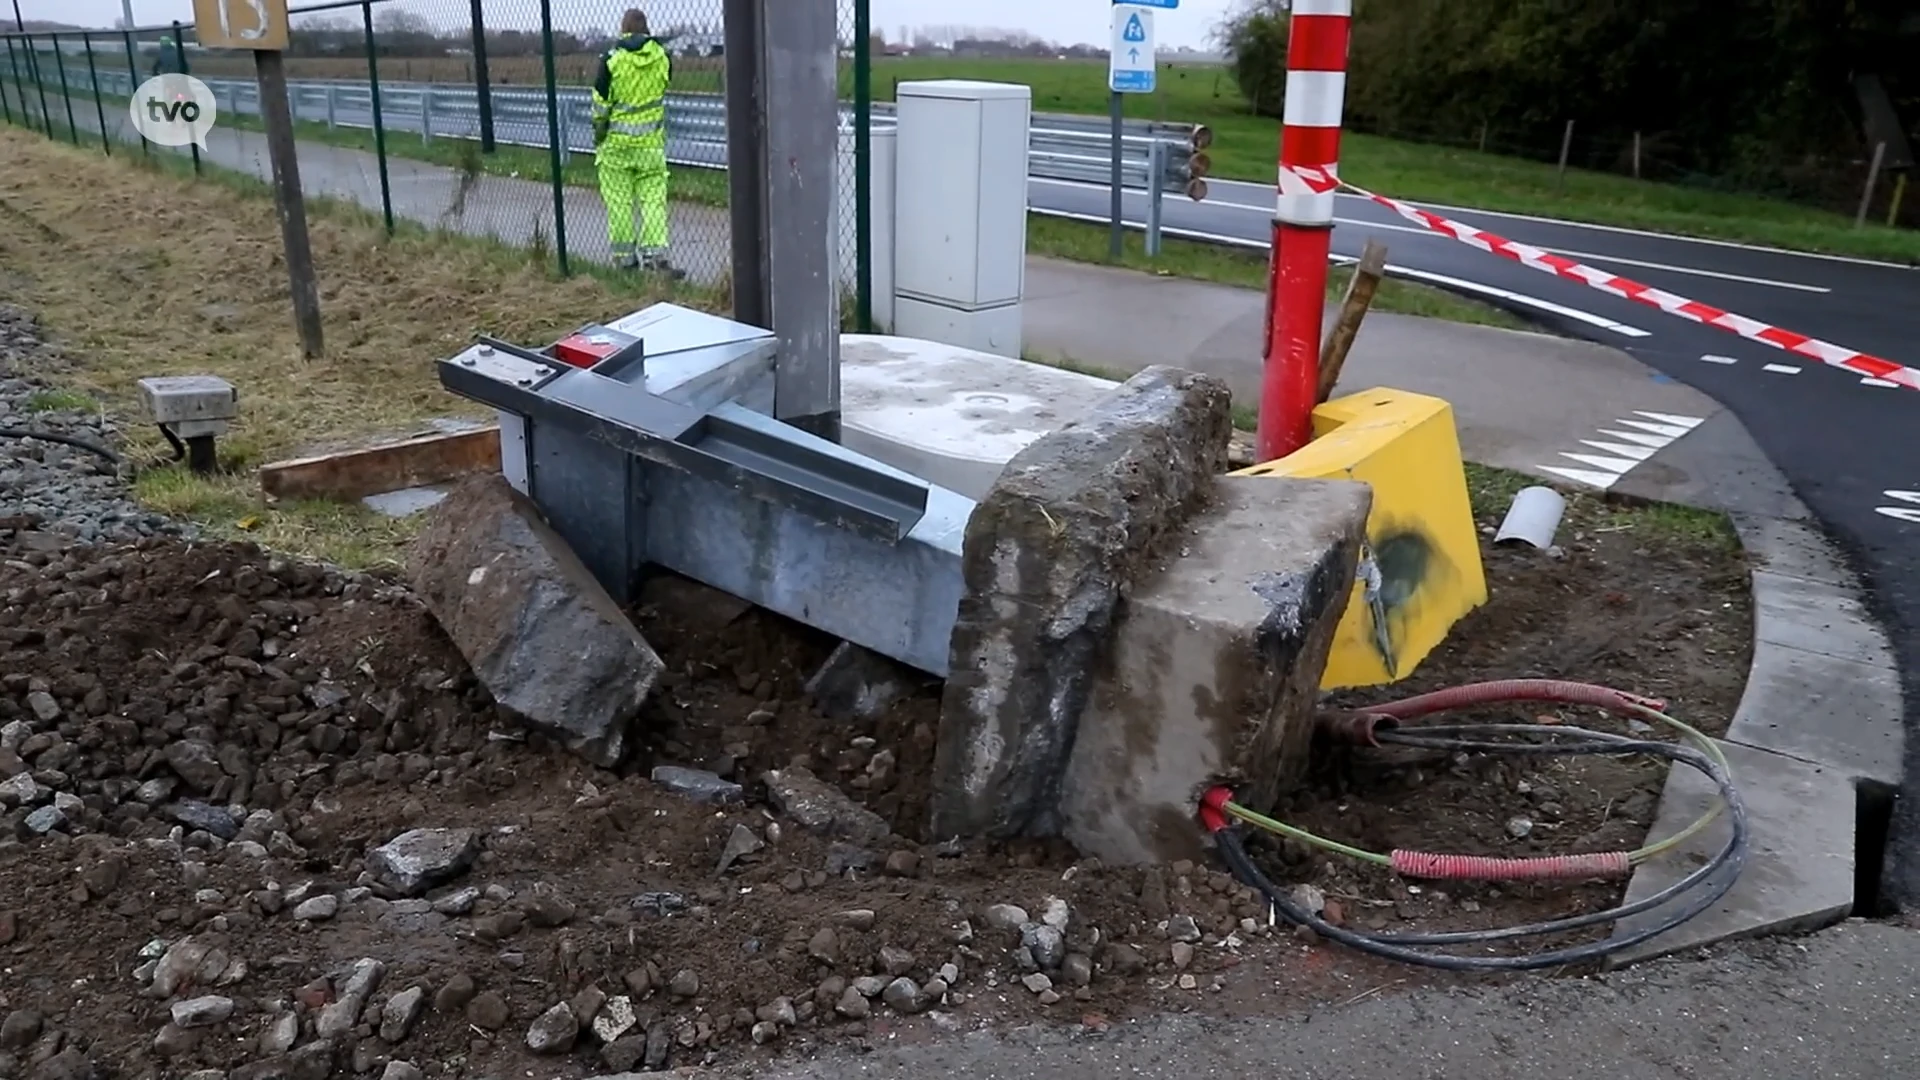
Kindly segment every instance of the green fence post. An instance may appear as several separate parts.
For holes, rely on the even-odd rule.
[[[64,54],[60,47],[57,33],[48,35],[55,55],[57,73],[60,83],[60,92],[65,105],[70,137],[75,145],[79,144],[78,130],[74,115],[71,91],[64,65]]]
[[[541,18],[548,115],[550,169],[554,200],[556,250],[561,274],[567,277],[570,273],[565,227],[565,206],[564,177],[561,163],[556,70],[550,0],[541,0]]]
[[[856,248],[856,325],[861,333],[873,333],[873,272],[871,218],[871,162],[872,61],[870,47],[871,29],[869,0],[854,0],[854,121]]]
[[[56,138],[51,124],[52,114],[46,100],[44,82],[38,66],[37,53],[32,37],[26,38],[30,76],[34,82],[40,103],[43,128],[50,139]]]
[[[181,74],[190,74],[184,46],[184,39],[182,25],[179,20],[172,20],[173,42]],[[196,175],[201,175],[201,158],[198,143],[190,143],[189,146]]]
[[[6,87],[11,86],[19,87],[19,71],[13,68],[13,38],[6,38],[6,58],[8,58],[8,69],[13,72],[13,78],[4,80],[4,85],[0,85],[0,108],[6,109],[6,121],[12,125],[13,121],[13,98],[6,97]],[[27,110],[27,103],[24,99],[19,106],[22,114]]]
[[[139,77],[137,62],[137,52],[134,45],[131,29],[123,29],[123,38],[127,55],[129,82],[129,97],[130,109],[133,95],[141,81]],[[143,157],[150,155],[150,147],[144,136],[136,129],[135,134],[139,136]]]
[[[367,56],[372,121],[386,232],[391,237],[395,228],[388,170],[376,53],[376,45],[371,0],[363,0],[362,7],[365,48]]]
[[[106,120],[101,87],[90,33],[83,33],[83,44],[85,48],[91,85],[96,104],[96,111],[103,151],[107,156],[111,156],[111,141]]]

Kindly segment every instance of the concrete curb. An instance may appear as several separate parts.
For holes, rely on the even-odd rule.
[[[1742,700],[1721,744],[1749,813],[1752,843],[1746,867],[1731,891],[1715,905],[1681,926],[1610,957],[1609,966],[1620,966],[1732,939],[1817,929],[1848,917],[1855,903],[1856,833],[1862,785],[1898,785],[1905,737],[1899,678],[1887,637],[1863,605],[1860,583],[1819,531],[1804,521],[1734,513],[1733,520],[1751,562],[1755,617],[1753,658]],[[1635,902],[1690,874],[1724,844],[1731,827],[1724,817],[1673,853],[1638,867],[1628,887],[1627,902]],[[1713,796],[1712,784],[1690,768],[1676,767],[1669,776],[1651,836],[1670,836],[1699,816]],[[1659,910],[1618,922],[1616,938],[1651,925],[1663,916]]]

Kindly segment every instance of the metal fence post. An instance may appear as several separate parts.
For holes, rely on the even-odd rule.
[[[870,0],[854,0],[854,148],[855,186],[856,326],[861,333],[873,333],[873,289],[871,144],[872,81]]]
[[[759,0],[723,0],[725,93],[724,106],[731,245],[732,318],[751,326],[770,327],[772,318],[766,231],[768,177],[764,168],[765,134],[762,109],[763,87],[760,12]]]
[[[6,121],[10,126],[13,122],[13,113],[10,99],[7,92],[7,87],[16,83],[6,80],[0,79],[0,111],[3,111]],[[7,39],[10,55],[11,53],[11,38]]]
[[[6,40],[9,62],[9,69],[12,76],[8,84],[13,87],[15,96],[19,98],[21,109],[21,121],[24,125],[30,114],[25,103],[24,90],[20,77],[12,37],[8,36]],[[13,121],[11,104],[7,104],[7,118],[10,125]],[[0,103],[6,103],[7,99],[4,93],[0,93]]]
[[[53,47],[58,77],[60,81],[60,90],[65,106],[71,141],[77,146],[80,141],[71,96],[72,91],[64,65],[64,53],[60,47],[58,34],[50,34],[49,39]]]
[[[570,102],[559,106],[559,117],[558,158],[563,172],[570,163],[571,159],[570,137],[574,126]]]
[[[1881,141],[1875,145],[1865,186],[1857,212],[1855,228],[1864,227],[1884,159],[1887,147],[1885,142]]]
[[[394,219],[387,160],[376,57],[376,42],[373,22],[371,0],[362,0],[362,7],[365,49],[367,56],[371,111],[386,233],[390,236],[394,233]]]
[[[1161,239],[1163,215],[1163,200],[1169,168],[1168,146],[1157,137],[1150,137],[1146,178],[1148,190],[1148,203],[1145,239],[1145,252],[1148,257],[1157,257],[1161,252]]]
[[[134,44],[131,29],[124,29],[122,34],[127,54],[128,68],[128,96],[130,103],[139,84],[137,64],[137,54]],[[136,129],[135,134],[139,137],[143,157],[150,155],[150,147],[144,136]]]
[[[563,277],[570,274],[565,227],[565,196],[563,170],[560,156],[556,64],[554,49],[551,0],[541,0],[540,7],[547,103],[550,169],[553,192],[555,241],[559,267]]]
[[[29,36],[26,40],[30,75],[34,82],[39,100],[44,131],[50,139],[56,138],[52,126],[52,113],[47,104],[44,81],[38,66],[37,51],[33,39]]]
[[[182,25],[179,20],[172,20],[173,42],[181,74],[189,74],[189,67],[184,47],[184,39]],[[200,175],[202,166],[198,145],[190,142],[189,146],[196,175]]]
[[[103,151],[107,156],[111,156],[111,140],[109,136],[96,61],[90,34],[83,33],[83,43],[85,50],[92,89],[96,104],[96,113],[99,124]]]
[[[471,0],[471,20],[473,63],[473,73],[476,91],[482,153],[493,153],[496,147],[483,9],[483,0]]]
[[[329,131],[337,130],[337,85],[328,82],[325,86],[326,121]]]
[[[433,99],[433,88],[429,85],[420,90],[422,126],[421,130],[423,144],[431,143],[432,133]]]

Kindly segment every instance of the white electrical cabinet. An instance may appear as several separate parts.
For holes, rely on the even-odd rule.
[[[964,80],[902,82],[897,88],[896,209],[895,261],[896,333],[1013,357],[1020,356],[1020,302],[1024,286],[1028,161],[1031,91],[1026,85]]]

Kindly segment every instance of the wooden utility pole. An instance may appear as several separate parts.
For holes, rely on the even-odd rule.
[[[252,50],[271,167],[277,215],[281,228],[296,325],[305,358],[316,359],[323,354],[322,324],[299,173],[292,115],[289,104],[282,53],[287,46],[289,26],[286,0],[194,0],[196,39],[201,48]]]
[[[1332,330],[1324,342],[1320,362],[1316,402],[1323,403],[1329,399],[1337,383],[1346,359],[1385,272],[1387,248],[1370,237],[1365,243],[1361,257],[1355,267]]]

